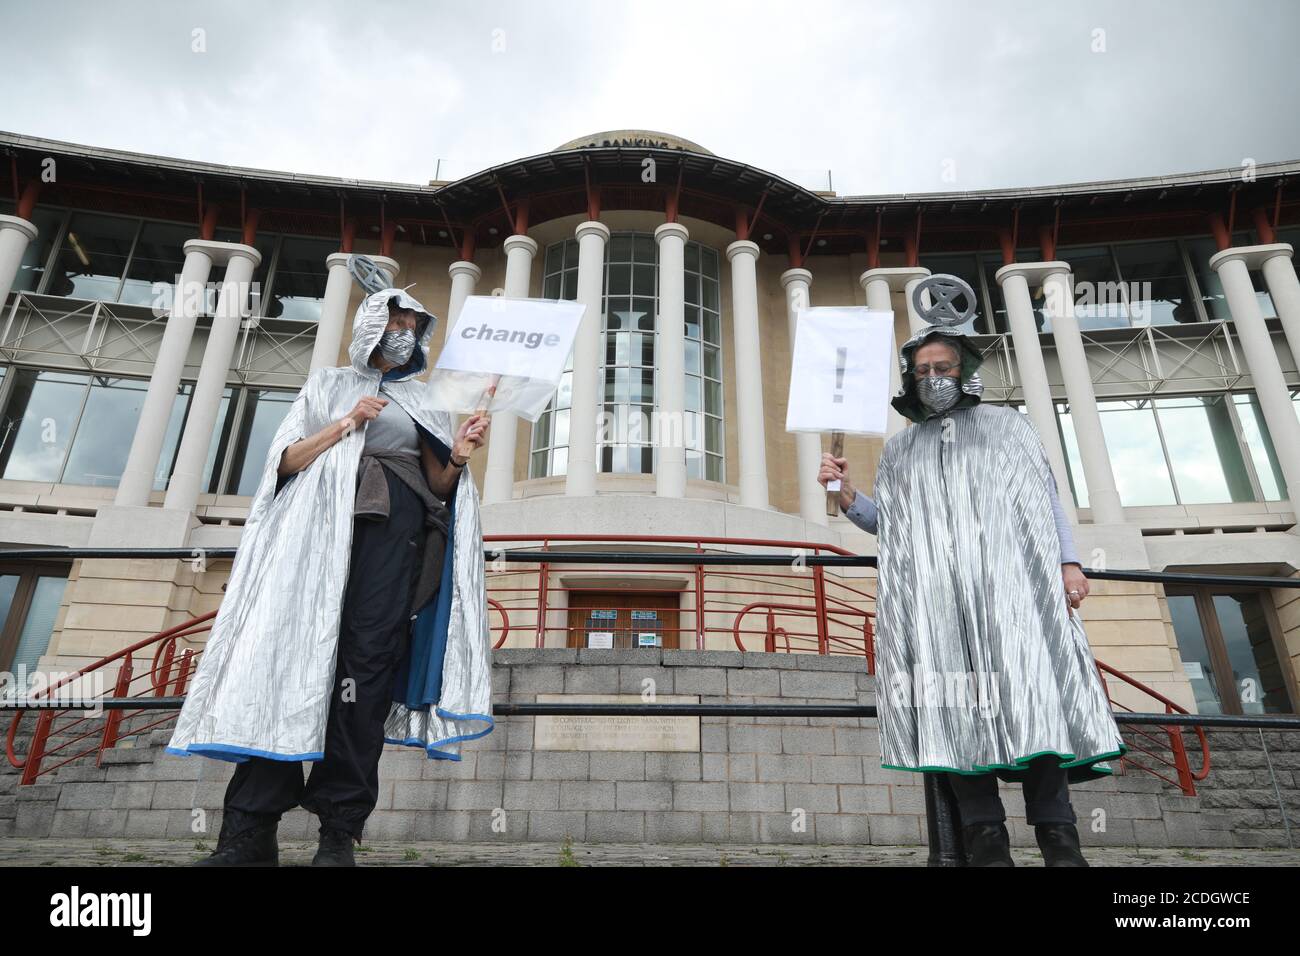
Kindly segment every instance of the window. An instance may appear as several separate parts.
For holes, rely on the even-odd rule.
[[[319,322],[328,274],[326,263],[327,257],[338,250],[338,242],[285,237],[280,245],[263,312],[265,317],[307,322]]]
[[[0,478],[57,483],[114,487],[120,482],[149,383],[145,380],[86,375],[50,370],[19,368],[9,370],[13,381],[0,423]],[[235,400],[241,393],[226,387],[210,443],[202,481],[206,492],[251,495],[257,486],[270,441],[296,395],[294,391],[243,389],[242,405]],[[188,382],[181,385],[174,400],[154,481],[154,490],[164,490],[173,469],[194,385]]]
[[[226,487],[227,493],[250,496],[255,493],[262,476],[266,458],[275,434],[296,397],[296,392],[249,389],[246,393],[238,443]]]
[[[607,473],[653,473],[655,465],[653,433],[656,385],[657,244],[650,234],[614,233],[607,246],[605,261],[602,375],[598,382],[605,426],[598,442],[599,469]],[[717,251],[689,241],[684,249],[686,465],[688,477],[724,481],[723,411],[722,406],[719,259]],[[551,403],[533,428],[529,473],[533,478],[566,474],[572,379],[571,362]],[[546,298],[576,299],[578,243],[574,238],[549,245],[544,262],[543,293]]]
[[[49,565],[30,566],[0,565],[0,669],[19,676],[34,672],[40,659],[46,652],[67,581],[68,567]],[[26,688],[15,682],[9,689],[16,696]]]
[[[140,225],[139,220],[86,213],[75,213],[70,220],[45,292],[49,294],[89,300],[116,301]]]
[[[159,315],[169,313],[173,303],[175,282],[182,269],[184,261],[184,243],[196,237],[193,227],[166,223],[148,222],[142,227],[118,300],[124,303],[149,306]]]
[[[1120,499],[1125,506],[1183,505],[1282,499],[1285,490],[1276,456],[1253,393],[1224,394],[1103,401],[1097,404]],[[1073,424],[1067,405],[1057,404],[1057,414],[1072,487],[1078,507],[1088,507],[1088,494]]]
[[[1297,700],[1296,688],[1285,664],[1287,657],[1269,592],[1235,588],[1183,587],[1166,586],[1167,601],[1186,674],[1195,694],[1197,712],[1204,714],[1242,714],[1295,713]]]

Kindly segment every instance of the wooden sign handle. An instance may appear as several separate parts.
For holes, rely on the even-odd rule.
[[[835,516],[839,514],[839,501],[840,491],[827,491],[826,512],[828,516]],[[838,458],[843,456],[844,433],[837,431],[832,433],[831,446],[830,452],[832,456]]]
[[[480,398],[475,414],[482,415],[486,414],[487,410],[490,406],[493,399],[501,378],[500,374],[494,374],[491,378],[488,386]]]

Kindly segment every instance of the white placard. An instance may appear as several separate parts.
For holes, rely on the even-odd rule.
[[[888,419],[890,363],[895,361],[892,313],[857,307],[819,307],[798,311],[792,364],[786,430],[797,432],[832,432],[884,436]]]
[[[450,331],[429,380],[426,404],[436,410],[471,413],[483,403],[485,390],[495,383],[495,391],[488,410],[513,412],[530,421],[537,421],[559,384],[586,306],[579,302],[472,295],[466,299],[456,323]]]
[[[613,632],[588,632],[587,648],[599,648],[612,649],[614,636]]]

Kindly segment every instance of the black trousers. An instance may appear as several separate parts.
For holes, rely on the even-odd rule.
[[[1059,758],[1044,754],[1029,761],[1027,770],[1021,772],[1027,823],[1032,826],[1042,824],[1072,824],[1077,821],[1069,799],[1066,770],[1059,768]],[[978,823],[1000,823],[1006,821],[1005,811],[998,794],[998,777],[993,772],[975,775],[947,773],[957,800],[963,826]]]
[[[281,814],[300,805],[318,815],[322,829],[344,830],[360,840],[364,824],[378,800],[378,766],[384,743],[384,725],[392,703],[395,671],[409,648],[411,595],[424,553],[425,509],[417,495],[385,468],[391,509],[387,520],[355,519],[348,579],[341,616],[334,684],[330,702],[323,760],[315,762],[304,786],[302,762],[253,757],[238,765],[225,793],[225,808],[277,819]]]

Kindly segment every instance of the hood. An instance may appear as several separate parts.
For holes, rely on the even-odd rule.
[[[960,383],[962,394],[953,408],[972,407],[981,401],[983,386],[977,371],[983,360],[981,353],[963,332],[946,326],[932,325],[922,330],[904,343],[900,350],[901,391],[892,399],[891,404],[900,414],[914,422],[922,422],[936,414],[922,404],[919,398],[913,373],[915,351],[927,341],[939,340],[956,347],[961,358]]]
[[[437,319],[416,300],[400,289],[389,288],[367,295],[362,301],[355,314],[352,340],[349,346],[349,355],[353,369],[362,375],[373,376],[376,371],[369,363],[370,356],[378,345],[389,320],[388,302],[396,298],[400,307],[417,311],[416,347],[406,364],[390,370],[382,376],[384,382],[401,381],[421,374],[429,365],[428,345]]]

